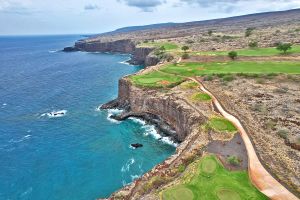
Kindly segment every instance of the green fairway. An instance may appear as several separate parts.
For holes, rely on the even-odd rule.
[[[191,99],[194,101],[210,101],[211,99],[211,98],[208,94],[204,93],[196,93],[192,95]]]
[[[169,64],[162,68],[160,71],[172,74],[176,74],[186,76],[196,76],[210,74],[219,74],[240,73],[266,74],[269,73],[277,73],[296,74],[300,74],[300,63],[298,62],[285,61],[279,62],[259,62],[249,61],[245,62],[231,61],[229,62],[222,62],[200,63],[187,63],[173,64]]]
[[[166,74],[156,71],[150,73],[141,75],[131,76],[130,78],[135,85],[143,87],[164,88],[172,87],[179,84],[184,81],[184,79],[173,75],[170,75]]]
[[[192,164],[197,170],[186,170],[185,175],[180,179],[180,184],[167,189],[161,192],[161,198],[164,200],[206,200],[248,200],[252,199],[259,200],[264,200],[268,198],[258,191],[251,183],[249,179],[246,171],[227,171],[215,156],[206,156],[200,160]]]
[[[210,128],[211,128],[216,131],[221,132],[236,132],[237,130],[236,128],[231,122],[224,118],[216,117],[214,117],[210,119],[208,125],[209,123]]]
[[[277,56],[282,54],[283,53],[279,51],[275,48],[277,47],[272,47],[268,48],[253,48],[236,50],[239,56]],[[206,52],[193,52],[190,54],[197,55],[228,55],[228,51],[210,51]],[[288,54],[291,54],[300,53],[300,45],[294,45],[291,50],[288,51]]]
[[[145,43],[146,42],[139,44],[139,47],[159,47],[157,48],[164,46],[167,52],[168,51],[174,50],[178,49],[178,45],[174,44],[175,43],[165,42],[149,42]]]

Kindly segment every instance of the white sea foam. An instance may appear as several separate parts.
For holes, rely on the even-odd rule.
[[[146,122],[145,121],[138,118],[132,117],[127,118],[133,121],[133,122],[138,123],[142,125],[146,125]]]
[[[133,181],[139,178],[141,176],[139,175],[130,175],[131,177],[132,182]]]
[[[17,139],[12,139],[8,141],[11,143],[19,143],[29,139],[31,136],[32,135],[27,135],[25,136],[21,137],[23,138]]]
[[[135,162],[134,158],[130,158],[126,163],[126,164],[122,166],[121,171],[121,172],[125,172],[130,170],[131,164],[132,166]]]
[[[66,115],[67,111],[68,110],[61,110],[57,111],[53,111],[48,113],[45,113],[41,114],[41,118],[42,117],[46,116],[50,118],[55,118],[64,117]]]
[[[61,51],[59,50],[50,50],[47,52],[51,53],[55,53]]]
[[[111,116],[115,115],[120,114],[124,111],[120,109],[108,109],[107,112],[108,112],[107,119],[108,120],[113,123],[119,124],[123,121],[119,121],[111,118]]]
[[[30,188],[29,188],[20,195],[21,197],[21,198],[31,193],[33,189],[32,188],[31,186]]]
[[[141,124],[143,129],[145,130],[144,135],[146,136],[150,135],[156,139],[162,141],[162,142],[173,146],[176,147],[178,146],[178,144],[174,142],[168,137],[163,137],[159,134],[158,133],[154,125],[145,124],[147,123],[145,121],[138,118],[132,117],[129,118],[129,119],[137,123]]]
[[[131,67],[131,64],[127,62],[131,60],[130,59],[127,60],[119,62],[121,64],[130,65]]]
[[[165,143],[173,146],[176,147],[178,146],[178,144],[174,142],[168,137],[163,137],[162,136],[161,141]]]

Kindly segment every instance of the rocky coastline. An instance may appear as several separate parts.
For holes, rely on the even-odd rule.
[[[97,42],[88,40],[80,40],[76,42],[74,46],[68,47],[66,47],[62,50],[65,52],[73,52],[77,51],[92,52],[96,52],[107,53],[105,52],[114,53],[120,53],[131,54],[131,58],[128,62],[129,64],[136,65],[152,66],[156,65],[159,61],[159,59],[151,54],[155,48],[143,47],[137,47],[136,43],[133,41],[129,39],[124,39],[122,40],[108,41],[104,42],[98,41]]]

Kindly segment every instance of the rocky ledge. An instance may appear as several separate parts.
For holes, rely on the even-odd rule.
[[[140,65],[151,66],[156,65],[159,61],[159,59],[151,54],[151,53],[154,49],[155,48],[143,47],[136,47],[136,43],[129,39],[128,39],[112,41],[107,42],[103,42],[96,40],[92,40],[86,39],[88,40],[81,40],[75,43],[76,44],[72,47],[66,47],[62,50],[65,52],[83,51],[88,52],[99,52],[122,53],[131,54],[132,56],[130,61],[127,61],[131,64],[136,65]]]

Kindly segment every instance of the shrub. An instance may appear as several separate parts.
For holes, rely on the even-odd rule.
[[[290,43],[279,43],[276,48],[278,49],[276,50],[283,51],[284,54],[286,54],[288,50],[291,50],[292,48],[292,44]]]
[[[287,131],[289,130],[283,129],[277,131],[278,136],[284,139],[288,139],[287,138],[289,132]]]
[[[213,32],[212,30],[209,30],[208,33],[209,36],[212,36]]]
[[[277,88],[273,91],[276,93],[279,93],[283,94],[288,92],[288,88],[284,87],[279,87],[281,88]]]
[[[213,76],[212,75],[209,75],[205,76],[203,80],[206,81],[212,81],[213,80]]]
[[[223,77],[222,80],[225,81],[230,82],[228,81],[233,81],[234,80],[234,76],[230,75],[227,75]]]
[[[180,164],[177,169],[179,173],[180,173],[184,172],[186,167],[184,166],[186,165]]]
[[[229,156],[227,159],[227,160],[231,165],[235,166],[239,166],[241,161],[240,161],[238,157],[234,156]]]
[[[274,129],[276,125],[276,122],[272,120],[268,120],[270,121],[267,121],[265,125],[267,129]]]
[[[251,27],[249,28],[247,28],[245,32],[245,37],[248,37],[252,35],[252,34],[255,29],[256,28]]]
[[[183,46],[181,49],[185,52],[190,49],[189,48],[188,46],[187,46]]]
[[[228,54],[229,57],[233,60],[235,60],[238,55],[239,54],[235,51],[230,51]]]
[[[251,42],[247,45],[251,48],[257,48],[258,46],[258,42],[257,41],[253,41]]]
[[[188,59],[190,57],[188,53],[184,53],[182,56],[182,59]]]
[[[162,46],[158,49],[162,52],[165,52],[166,50],[164,46]]]
[[[265,82],[265,80],[261,78],[257,78],[259,79],[256,79],[256,83],[259,84],[264,84]]]
[[[174,56],[168,53],[166,53],[163,55],[163,59],[167,61],[167,62],[171,62],[174,58]]]

